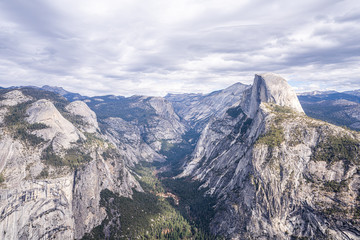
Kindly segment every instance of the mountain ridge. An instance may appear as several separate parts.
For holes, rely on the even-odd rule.
[[[87,97],[78,102],[71,95],[67,101],[64,96],[70,94],[57,88],[51,89],[65,95],[34,88],[0,89],[0,127],[2,131],[0,139],[1,152],[0,165],[0,229],[1,239],[22,238],[27,239],[50,238],[90,239],[118,237],[133,238],[160,236],[210,239],[220,235],[230,239],[296,239],[307,238],[326,239],[329,235],[336,239],[360,239],[359,219],[360,159],[360,133],[307,117],[294,91],[282,77],[274,73],[256,74],[252,86],[239,83],[228,88],[204,95],[194,94],[170,95],[166,98],[158,97],[134,96],[127,98],[119,96],[107,96]],[[357,103],[344,99],[336,99],[333,103],[353,110]],[[21,220],[16,213],[20,210],[26,213]],[[196,223],[198,217],[191,212],[207,217]],[[157,225],[155,232],[149,227]],[[179,227],[169,224],[175,221]],[[16,221],[20,224],[10,228]],[[133,211],[128,213],[126,206]]]
[[[359,203],[353,198],[358,196],[359,176],[356,172],[359,163],[356,157],[360,148],[360,135],[356,132],[351,132],[336,126],[306,117],[300,109],[290,107],[300,105],[294,102],[294,98],[287,99],[290,104],[281,106],[274,103],[274,96],[264,94],[267,86],[260,86],[254,83],[252,92],[249,90],[248,96],[263,96],[259,98],[252,97],[241,105],[245,111],[235,107],[222,118],[209,122],[202,134],[192,155],[179,177],[189,176],[202,183],[202,187],[209,187],[208,194],[216,196],[218,200],[215,216],[210,225],[213,231],[217,234],[226,236],[232,239],[249,239],[253,238],[266,239],[312,238],[321,239],[331,235],[336,239],[358,239],[360,235],[356,222],[350,223]],[[344,144],[347,140],[351,148],[356,149],[351,158],[341,156],[335,160],[329,156],[341,154],[330,148],[324,158],[316,159],[319,153],[313,151],[333,144],[337,150],[337,144]],[[331,193],[335,184],[338,193]],[[338,209],[338,214],[330,213],[334,209]],[[341,224],[346,224],[347,228],[341,228]],[[314,183],[322,186],[319,190]],[[338,187],[346,181],[346,186]],[[246,114],[246,108],[251,116]],[[254,82],[259,80],[256,76]]]

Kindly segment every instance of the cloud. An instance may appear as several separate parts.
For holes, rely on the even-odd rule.
[[[23,85],[54,85],[61,86],[68,90],[87,95],[113,94],[122,95],[144,94],[149,95],[164,95],[168,92],[208,92],[222,88],[239,81],[251,84],[254,72],[277,72],[289,78],[289,82],[300,91],[310,86],[340,90],[359,88],[360,11],[355,0],[345,0],[293,1],[277,0],[273,1],[257,0],[253,1],[217,0],[176,1],[156,0],[143,1],[135,0],[125,0],[121,1],[109,0],[98,1],[92,0],[55,0],[51,1],[37,0],[29,2],[21,0],[0,1],[0,86]]]

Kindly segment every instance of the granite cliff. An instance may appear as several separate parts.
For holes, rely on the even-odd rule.
[[[69,103],[55,94],[33,89],[20,89],[16,90],[3,90],[1,96],[1,109],[0,168],[1,176],[0,207],[0,239],[68,239],[81,238],[84,234],[102,222],[106,215],[104,210],[99,205],[101,190],[108,189],[122,196],[131,196],[133,189],[142,190],[138,183],[129,172],[120,153],[112,143],[103,135],[99,131],[95,113],[82,102]]]
[[[239,83],[236,83],[228,88],[203,95],[204,94],[169,94],[164,98],[173,104],[175,112],[181,117],[182,121],[188,126],[195,129],[196,131],[201,132],[202,130],[211,118],[221,116],[225,113],[228,108],[235,104],[238,104],[242,98],[243,92],[251,86]]]
[[[224,117],[209,122],[202,133],[191,159],[185,166],[179,177],[190,176],[194,179],[203,183],[202,187],[208,188],[208,194],[217,196],[216,214],[211,223],[212,231],[218,235],[223,235],[233,239],[345,239],[359,239],[359,188],[360,180],[359,169],[360,137],[359,133],[350,131],[306,116],[295,94],[283,78],[274,74],[255,75],[254,85],[248,91],[239,105],[229,109]]]

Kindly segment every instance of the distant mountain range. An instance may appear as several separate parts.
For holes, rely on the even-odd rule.
[[[339,92],[333,90],[329,91],[317,91],[298,93],[298,98],[306,114],[311,117],[332,123],[336,125],[349,127],[354,130],[360,130],[360,88],[358,90]],[[169,94],[163,98],[172,103],[174,109],[178,114],[180,118],[191,124],[196,124],[201,131],[209,119],[214,113],[220,115],[225,111],[223,103],[229,104],[228,107],[241,99],[241,91],[250,86],[237,83],[228,88],[207,94],[196,94],[192,93],[180,94]],[[110,116],[118,116],[126,119],[131,117],[133,110],[128,111],[132,102],[136,102],[141,96],[126,97],[111,95],[89,97],[67,91],[61,87],[51,86],[46,85],[42,87],[27,86],[57,93],[65,97],[68,101],[85,100],[92,109],[97,112],[98,117],[102,118]],[[127,117],[119,112],[127,112]],[[115,110],[113,106],[120,106]],[[11,90],[19,87],[10,87]],[[111,111],[118,111],[117,114]],[[111,114],[106,114],[109,110]]]
[[[311,117],[322,120],[341,126],[346,126],[352,129],[356,130],[360,130],[360,90],[355,90],[353,91],[340,92],[332,91],[319,91],[304,93],[298,95],[299,100],[301,103],[306,114]]]

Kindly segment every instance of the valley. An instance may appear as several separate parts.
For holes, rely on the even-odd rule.
[[[198,191],[199,184],[187,179],[158,178],[154,173],[155,167],[150,164],[141,164],[135,168],[137,179],[143,188],[145,192],[134,192],[132,199],[124,197],[120,197],[107,190],[101,191],[101,200],[100,204],[109,212],[108,216],[118,216],[117,224],[105,219],[100,226],[95,228],[91,233],[85,235],[82,239],[99,239],[103,238],[116,239],[223,239],[210,234],[209,221],[214,213],[213,209],[215,202],[213,198],[208,197],[204,197],[205,190]]]
[[[68,92],[60,88],[12,88],[0,90],[1,157],[0,162],[0,239],[7,239],[271,239],[360,239],[360,135],[357,131],[357,97],[355,93],[338,94],[334,93],[296,95],[285,79],[275,73],[256,74],[252,85],[237,84],[209,94],[169,94],[165,97],[134,96],[127,98],[119,96],[86,97]],[[331,124],[347,125],[351,130]],[[316,117],[330,122],[315,119]]]

